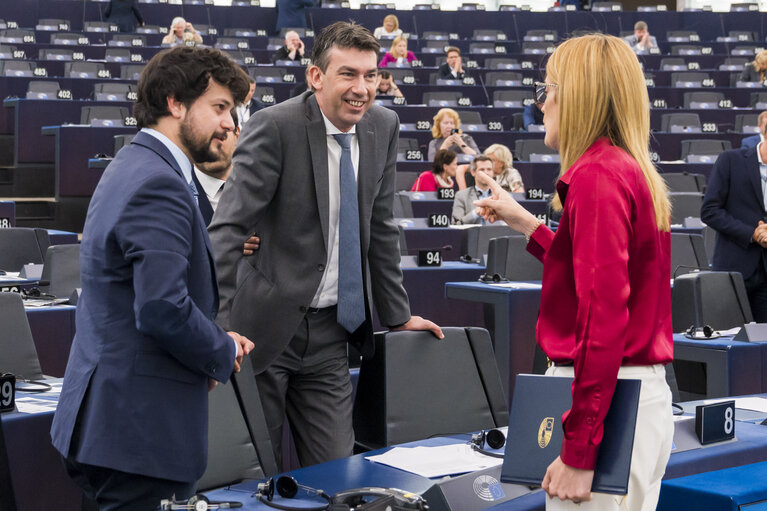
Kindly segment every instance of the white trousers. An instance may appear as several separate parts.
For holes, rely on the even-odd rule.
[[[581,511],[588,510],[653,511],[656,509],[662,480],[672,447],[674,429],[670,390],[665,379],[665,370],[663,365],[652,366],[624,366],[619,369],[618,378],[627,379],[638,379],[642,380],[627,496],[621,496],[599,493],[592,493],[592,500],[576,504],[571,501],[562,501],[557,498],[546,497],[546,511],[575,510]],[[552,366],[547,370],[546,375],[574,377],[574,368],[570,366]]]

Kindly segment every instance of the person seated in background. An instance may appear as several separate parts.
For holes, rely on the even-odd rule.
[[[541,110],[541,105],[536,103],[532,103],[525,106],[523,113],[523,118],[524,130],[529,131],[529,125],[543,125],[543,114]]]
[[[459,154],[475,155],[480,152],[474,139],[469,135],[461,134],[460,127],[460,118],[458,114],[455,110],[448,108],[441,108],[433,118],[432,132],[433,138],[429,145],[427,158],[433,160],[438,149],[449,149]]]
[[[648,54],[651,48],[657,48],[657,42],[655,37],[650,35],[648,30],[648,26],[646,22],[640,20],[635,23],[634,28],[634,34],[623,38],[623,39],[632,49],[636,54]]]
[[[449,46],[446,51],[446,62],[440,66],[438,70],[440,79],[456,79],[461,80],[466,76],[462,66],[462,61],[460,49],[454,46]]]
[[[269,106],[255,97],[256,85],[255,80],[249,76],[249,80],[250,88],[248,94],[242,104],[237,106],[234,113],[236,116],[236,122],[241,126],[256,112]]]
[[[434,159],[431,170],[425,171],[419,175],[410,191],[435,191],[439,188],[453,188],[455,183],[454,179],[458,167],[457,156],[455,152],[442,149],[437,152]]]
[[[170,45],[174,46],[184,44],[189,41],[193,42],[195,44],[202,43],[202,38],[199,33],[195,30],[192,24],[188,22],[182,17],[175,17],[172,21],[167,35],[162,40],[162,45]]]
[[[759,114],[758,118],[759,134],[743,138],[741,142],[741,148],[746,148],[755,147],[765,139],[763,134],[767,128],[767,111],[764,111]]]
[[[391,63],[395,63],[402,64],[406,63],[409,65],[416,58],[413,52],[408,50],[407,45],[408,45],[406,37],[398,36],[392,40],[392,45],[389,52],[386,52],[384,56],[379,63],[378,67],[383,68],[387,67]]]
[[[233,154],[239,137],[240,127],[236,110],[232,108],[231,113],[234,123],[234,130],[230,133],[226,133],[226,138],[219,143],[213,142],[221,148],[216,154],[217,159],[213,161],[194,163],[192,179],[198,192],[197,198],[199,208],[206,226],[209,224],[216,209],[226,181],[231,173]]]
[[[483,219],[476,211],[477,209],[474,202],[480,199],[490,197],[490,190],[489,185],[475,179],[475,185],[456,192],[454,200],[452,214],[452,220],[454,224],[477,224],[484,223]],[[485,173],[488,177],[493,177],[493,162],[491,158],[481,153],[475,157],[470,166],[471,175],[475,176],[477,172]]]
[[[373,34],[376,39],[393,38],[400,36],[404,32],[399,27],[398,18],[394,14],[390,14],[384,17],[382,26],[375,29]]]
[[[300,60],[306,56],[305,46],[298,33],[292,30],[285,33],[284,46],[278,49],[271,57],[271,61],[273,64],[280,60],[289,60],[291,61]]]
[[[390,72],[383,70],[377,74],[376,96],[401,97],[405,97],[396,84],[393,77]]]
[[[524,193],[524,186],[522,178],[518,170],[513,167],[513,154],[507,146],[500,144],[493,144],[485,150],[483,154],[489,157],[493,163],[493,174],[495,181],[499,183],[504,190],[514,193]]]
[[[739,78],[739,81],[748,82],[756,82],[763,83],[767,77],[766,75],[767,67],[767,50],[762,50],[757,54],[752,62],[746,64]]]

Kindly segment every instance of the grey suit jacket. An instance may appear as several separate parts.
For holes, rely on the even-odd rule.
[[[476,208],[473,202],[479,199],[479,195],[475,186],[471,186],[457,192],[454,199],[452,213],[453,224],[476,224],[481,223],[481,218],[474,213]]]
[[[245,125],[234,155],[234,167],[209,229],[218,269],[221,303],[218,321],[226,329],[232,329],[249,337],[256,345],[252,357],[257,372],[262,371],[286,346],[298,328],[319,286],[327,260],[328,218],[329,213],[327,137],[321,112],[313,93],[306,92],[297,97],[256,113]],[[363,272],[365,278],[367,321],[350,339],[367,356],[372,354],[371,302],[375,304],[382,325],[404,324],[410,317],[409,302],[402,283],[398,242],[399,234],[392,213],[399,123],[395,113],[373,105],[356,127],[360,151],[358,175],[358,195]],[[242,243],[255,231],[261,238],[261,248],[252,256],[242,256]]]

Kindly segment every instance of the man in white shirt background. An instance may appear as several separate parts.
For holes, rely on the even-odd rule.
[[[218,160],[210,162],[196,163],[194,167],[193,178],[198,189],[202,189],[205,193],[198,196],[199,206],[204,220],[208,225],[216,209],[226,181],[232,169],[232,158],[241,130],[237,114],[233,108],[231,113],[234,121],[234,130],[228,133],[222,145]]]

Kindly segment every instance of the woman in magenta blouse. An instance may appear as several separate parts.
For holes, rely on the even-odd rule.
[[[664,365],[671,362],[673,353],[670,308],[670,208],[665,184],[649,159],[649,100],[644,78],[637,58],[624,42],[614,36],[592,35],[567,40],[554,51],[546,67],[546,84],[536,84],[536,100],[543,104],[546,145],[560,151],[561,170],[553,206],[563,212],[556,234],[542,224],[490,179],[493,196],[475,203],[487,219],[499,218],[528,237],[528,251],[544,263],[540,313],[537,326],[537,341],[553,363],[546,374],[574,377],[571,408],[563,417],[564,438],[560,456],[549,467],[542,485],[549,496],[546,509],[562,509],[580,502],[593,509],[654,509],[673,440],[673,427],[670,392],[665,380]],[[594,468],[603,433],[603,422],[611,402],[617,378],[641,378],[642,383],[628,494],[622,497],[590,492]]]
[[[435,155],[431,170],[425,171],[420,174],[413,185],[410,191],[436,191],[440,188],[454,188],[455,184],[454,180],[458,166],[457,154],[450,150],[445,150],[441,149]]]
[[[377,67],[386,68],[390,62],[397,62],[409,64],[416,58],[413,52],[407,50],[407,39],[401,35],[393,39],[390,51],[385,53],[385,54]]]

